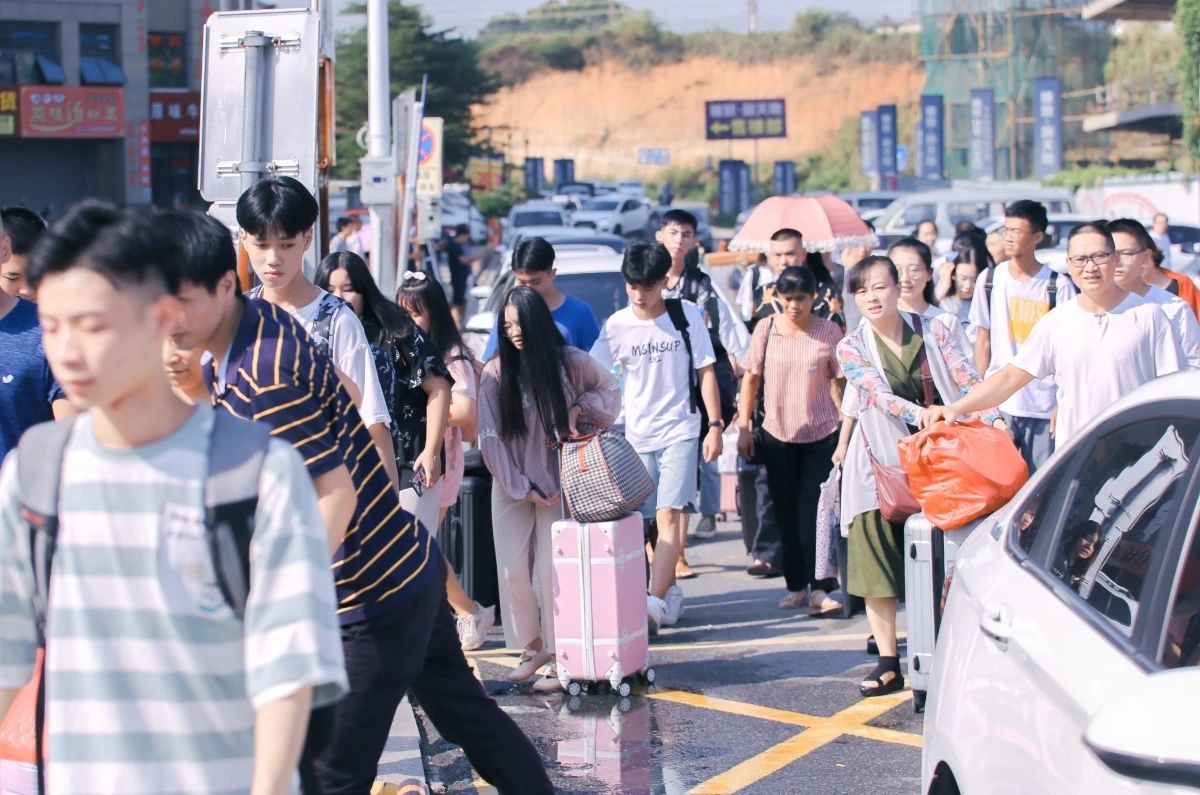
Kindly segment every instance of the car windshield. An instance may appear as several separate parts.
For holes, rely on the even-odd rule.
[[[566,294],[584,301],[590,306],[601,324],[616,311],[625,307],[628,303],[624,280],[620,272],[608,272],[561,274],[555,279],[555,286]]]
[[[1200,227],[1188,226],[1175,226],[1173,225],[1168,227],[1168,236],[1172,244],[1183,244],[1200,242]]]
[[[883,209],[889,206],[892,199],[884,197],[864,197],[857,200],[858,209]]]
[[[552,211],[520,211],[514,214],[513,227],[536,226],[564,226],[563,219],[560,213]]]
[[[585,201],[582,208],[587,211],[614,211],[619,205],[619,201],[604,199],[592,199],[594,200]]]

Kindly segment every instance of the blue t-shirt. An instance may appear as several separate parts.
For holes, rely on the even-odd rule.
[[[15,446],[23,432],[33,425],[54,419],[51,409],[52,401],[65,397],[54,379],[44,353],[41,328],[35,303],[18,298],[17,303],[0,321],[0,460]]]
[[[594,312],[586,302],[568,295],[560,307],[552,311],[552,316],[568,344],[587,352],[599,337],[600,327]],[[484,356],[484,361],[488,361],[498,353],[498,330],[500,319],[498,315],[496,326],[489,337]]]

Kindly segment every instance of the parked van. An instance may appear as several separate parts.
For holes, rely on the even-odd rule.
[[[950,188],[909,194],[894,200],[874,223],[883,248],[899,239],[914,234],[916,225],[925,219],[933,219],[937,225],[939,251],[946,251],[953,239],[955,226],[962,221],[977,223],[992,216],[1003,216],[1005,206],[1019,199],[1029,199],[1041,202],[1049,213],[1074,213],[1074,200],[1072,192],[1064,188],[1047,188],[1016,183],[1000,183],[994,185]]]

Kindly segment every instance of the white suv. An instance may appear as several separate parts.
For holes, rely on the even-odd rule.
[[[1190,372],[1159,379],[1119,401],[1041,468],[1008,506],[981,523],[960,549],[938,640],[925,717],[922,781],[924,793],[1194,793],[1200,790],[1200,466],[1200,373]]]

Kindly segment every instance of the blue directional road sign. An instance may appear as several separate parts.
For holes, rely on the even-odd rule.
[[[723,100],[706,102],[706,136],[708,140],[735,140],[786,137],[786,104],[783,98],[760,100]]]

